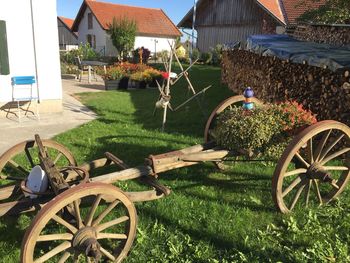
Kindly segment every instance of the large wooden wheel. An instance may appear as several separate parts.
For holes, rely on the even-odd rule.
[[[0,202],[9,198],[9,186],[15,185],[19,186],[24,179],[28,176],[32,168],[40,163],[39,158],[39,150],[34,140],[31,140],[22,142],[12,147],[0,156]],[[76,166],[77,164],[75,159],[71,152],[64,146],[52,140],[42,140],[43,145],[47,150],[50,157],[53,161],[57,168],[72,166]],[[22,195],[21,191],[11,191],[11,199],[18,199],[18,195]]]
[[[272,183],[272,194],[276,207],[283,213],[287,213],[298,207],[307,207],[313,205],[321,205],[329,202],[338,196],[345,188],[350,178],[350,128],[342,123],[328,120],[317,123],[309,127],[296,136],[285,150],[280,159],[275,170]]]
[[[212,137],[211,135],[211,131],[215,128],[217,116],[224,111],[235,106],[239,107],[244,105],[243,104],[245,97],[242,95],[236,95],[238,96],[233,96],[225,100],[216,107],[211,114],[208,119],[205,127],[204,136],[204,142],[208,142],[214,139]],[[255,98],[252,98],[252,102],[256,103],[257,105],[261,105],[262,103],[261,101]]]
[[[104,262],[121,262],[127,255],[132,245],[136,231],[137,219],[136,210],[133,204],[125,194],[113,185],[98,183],[87,183],[72,188],[64,192],[48,203],[44,207],[37,215],[31,225],[26,232],[22,243],[21,258],[21,263],[58,262],[87,262],[91,259]],[[66,209],[72,209],[74,212],[66,213]]]

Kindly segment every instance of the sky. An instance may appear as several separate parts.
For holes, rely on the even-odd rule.
[[[124,4],[128,5],[155,8],[159,8],[163,9],[170,18],[175,24],[178,24],[191,8],[193,6],[194,0],[97,0],[103,2],[109,2],[119,4]],[[57,0],[57,12],[58,16],[61,16],[73,19],[75,18],[83,1],[84,0]]]

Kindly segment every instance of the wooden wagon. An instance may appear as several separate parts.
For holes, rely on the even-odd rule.
[[[126,164],[111,153],[106,153],[104,158],[78,166],[73,155],[66,147],[50,140],[41,140],[37,134],[34,139],[20,143],[6,151],[0,158],[1,183],[0,194],[0,216],[15,215],[26,212],[38,211],[22,241],[21,262],[29,263],[36,262],[70,262],[83,256],[87,259],[120,262],[126,257],[132,245],[136,233],[137,215],[134,202],[155,200],[170,195],[170,189],[160,183],[157,179],[159,173],[205,162],[212,162],[219,166],[238,154],[221,148],[211,139],[211,131],[215,126],[217,116],[226,109],[242,103],[244,96],[234,96],[224,101],[212,112],[205,127],[204,144],[158,155],[152,155],[145,159],[145,164],[134,168],[129,168]],[[350,128],[344,124],[329,120],[319,122],[307,128],[297,135],[285,150],[277,164],[272,180],[272,196],[278,210],[286,214],[299,206],[327,203],[336,198],[345,188],[350,177]],[[45,190],[34,191],[28,185],[30,170],[39,165],[48,177],[49,185]],[[138,178],[153,190],[135,192],[124,192],[111,184],[118,182]],[[96,177],[90,176],[97,168],[119,166],[118,170]],[[256,99],[251,99],[257,104],[262,103]],[[22,165],[25,161],[29,165]]]

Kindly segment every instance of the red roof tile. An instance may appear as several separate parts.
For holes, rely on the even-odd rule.
[[[103,2],[99,2],[91,0],[85,0],[82,7],[77,16],[76,20],[81,19],[78,15],[82,15],[84,9],[85,11],[84,5],[87,5],[90,9],[102,27],[106,30],[108,29],[108,24],[112,22],[114,17],[118,19],[126,17],[131,20],[135,20],[137,27],[137,33],[140,35],[165,36],[173,37],[182,36],[179,30],[162,10],[158,9],[130,6]],[[79,22],[77,20],[73,27],[76,29]]]
[[[279,0],[282,2],[286,18],[286,21],[290,24],[294,24],[296,23],[296,19],[298,18],[307,11],[309,10],[313,10],[318,9],[318,8],[326,3],[326,0],[317,0],[319,1],[311,0]]]
[[[282,10],[280,6],[280,1],[278,0],[258,0],[256,1],[260,4],[276,18],[283,23],[286,24],[286,20],[282,12]]]
[[[58,18],[70,29],[72,29],[73,23],[74,23],[74,19],[67,18],[59,16]]]

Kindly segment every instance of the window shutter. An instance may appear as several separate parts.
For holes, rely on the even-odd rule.
[[[7,40],[6,27],[6,22],[1,20],[0,21],[0,75],[9,75],[10,73],[9,65],[8,50]]]

